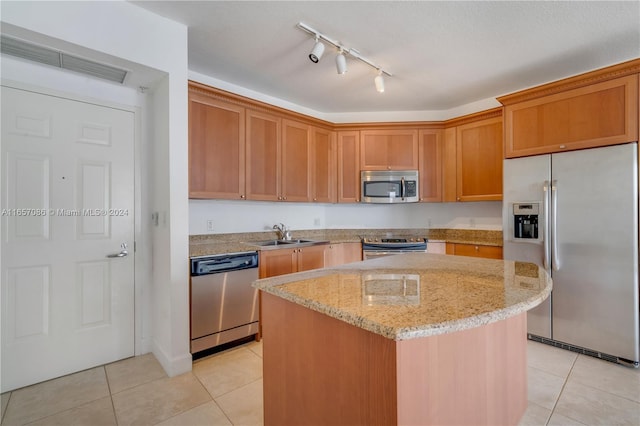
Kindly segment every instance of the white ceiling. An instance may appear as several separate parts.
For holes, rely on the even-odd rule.
[[[575,1],[567,2],[545,1],[501,2],[479,1],[466,2],[404,1],[133,1],[136,5],[189,26],[189,70],[323,113],[394,111],[433,111],[450,109],[628,60],[640,57],[640,1]],[[383,94],[375,92],[374,84],[375,70],[358,61],[348,58],[348,73],[337,75],[334,58],[336,51],[328,44],[320,63],[314,64],[307,57],[315,42],[312,37],[295,26],[302,22],[357,51],[395,76],[385,78],[386,90]]]

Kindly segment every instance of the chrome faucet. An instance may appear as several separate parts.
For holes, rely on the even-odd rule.
[[[282,223],[278,224],[275,224],[273,227],[276,231],[278,235],[278,239],[283,240],[291,240],[291,235],[290,231],[287,226]]]

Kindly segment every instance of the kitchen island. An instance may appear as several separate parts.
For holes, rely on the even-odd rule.
[[[262,315],[265,425],[341,424],[350,425],[439,424],[517,424],[527,407],[526,311],[538,305],[551,293],[551,281],[545,271],[534,264],[423,253],[411,253],[344,265],[340,267],[293,274],[255,281],[254,285],[262,291]]]

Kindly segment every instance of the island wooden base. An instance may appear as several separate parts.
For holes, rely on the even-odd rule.
[[[264,387],[264,425],[517,425],[527,407],[526,312],[502,321],[463,331],[403,341],[394,341],[263,292],[262,298]]]

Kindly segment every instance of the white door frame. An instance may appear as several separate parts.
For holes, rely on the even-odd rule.
[[[0,85],[8,87],[35,92],[46,95],[128,111],[134,114],[134,245],[135,249],[134,264],[134,352],[136,356],[151,352],[152,346],[151,317],[151,297],[149,284],[151,257],[151,244],[150,231],[144,232],[145,226],[149,226],[148,220],[142,220],[150,215],[145,210],[143,215],[142,193],[143,170],[141,170],[141,159],[143,158],[142,107],[122,104],[95,98],[82,96],[76,94],[7,79],[0,79]],[[4,174],[4,164],[0,164],[0,183]],[[0,267],[3,260],[0,252]],[[5,238],[2,234],[0,228],[0,238]]]

